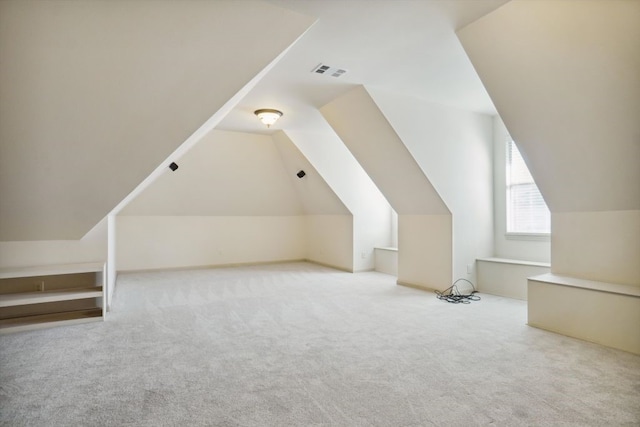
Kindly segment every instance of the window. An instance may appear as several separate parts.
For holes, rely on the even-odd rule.
[[[508,139],[507,144],[506,178],[507,218],[507,234],[550,234],[550,212],[525,163],[513,140]]]

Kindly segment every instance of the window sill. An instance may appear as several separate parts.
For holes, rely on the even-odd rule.
[[[504,237],[508,240],[536,241],[550,241],[550,234],[546,233],[506,233]]]

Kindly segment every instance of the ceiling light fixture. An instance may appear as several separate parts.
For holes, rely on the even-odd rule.
[[[276,122],[283,114],[281,111],[273,109],[260,109],[253,112],[268,128]]]

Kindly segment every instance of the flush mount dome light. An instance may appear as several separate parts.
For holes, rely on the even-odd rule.
[[[260,109],[253,112],[268,128],[276,122],[283,114],[281,111],[273,109]]]

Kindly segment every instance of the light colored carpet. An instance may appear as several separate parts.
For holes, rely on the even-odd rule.
[[[437,300],[433,294],[395,285],[395,277],[377,273],[348,274],[306,263],[176,272],[123,274],[119,277],[113,312],[106,322],[0,336],[0,424],[6,426],[206,426],[467,426],[471,425],[532,426],[640,425],[640,357],[528,327],[525,302],[484,295],[482,301],[466,305],[452,305]]]

